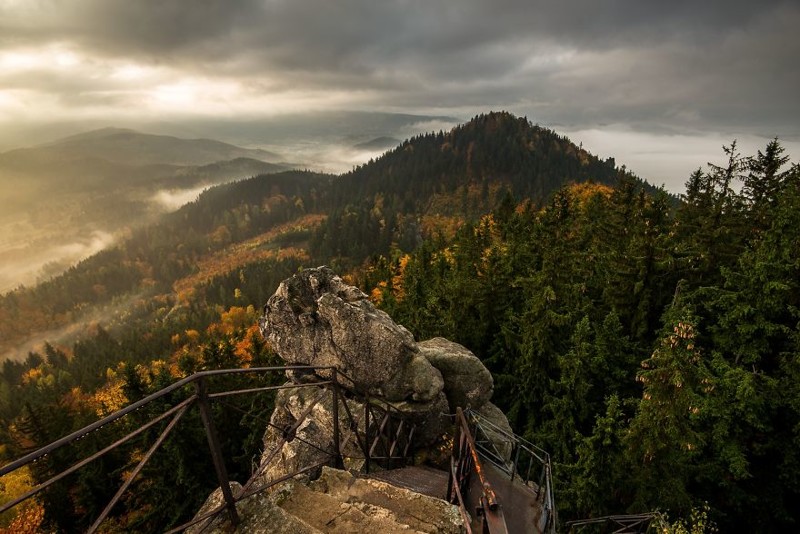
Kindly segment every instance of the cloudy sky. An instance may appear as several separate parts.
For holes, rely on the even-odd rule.
[[[7,144],[17,130],[51,121],[129,121],[147,118],[177,120],[199,115],[229,119],[321,110],[366,110],[444,115],[466,118],[489,109],[507,109],[567,134],[601,156],[610,156],[657,183],[683,183],[689,170],[721,154],[720,145],[738,137],[746,150],[761,147],[769,137],[780,136],[796,159],[800,154],[800,1],[700,0],[564,0],[557,2],[521,0],[0,0],[0,133]]]

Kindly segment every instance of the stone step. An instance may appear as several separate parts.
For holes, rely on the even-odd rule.
[[[425,466],[409,466],[400,468],[376,472],[372,472],[364,477],[379,480],[419,493],[444,500],[447,496],[447,492],[449,473],[444,471]]]
[[[427,534],[414,529],[399,521],[393,512],[383,507],[362,502],[343,502],[328,494],[315,491],[300,483],[290,483],[279,489],[282,495],[276,496],[275,501],[283,510],[297,517],[322,532],[328,534],[348,534],[364,532],[387,534]]]
[[[387,509],[392,512],[399,522],[407,525],[414,530],[430,534],[461,534],[464,529],[458,508],[440,499],[417,493],[379,480],[355,477],[349,472],[323,467],[321,477],[309,485],[311,489],[328,495],[343,503],[360,503]]]

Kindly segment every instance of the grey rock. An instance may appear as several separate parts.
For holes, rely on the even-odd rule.
[[[387,401],[398,401],[409,400],[419,402],[424,402],[436,399],[443,390],[444,384],[441,372],[431,365],[429,361],[419,353],[415,353],[406,365],[398,371],[398,373],[383,385],[382,391]]]
[[[284,510],[279,503],[282,498],[293,489],[292,482],[288,482],[278,486],[272,493],[259,493],[246,498],[238,502],[236,506],[241,523],[235,530],[229,521],[227,513],[223,512],[212,518],[202,521],[186,530],[187,534],[227,534],[231,532],[246,532],[250,534],[322,534],[322,531],[315,528],[302,519]],[[219,488],[211,494],[195,517],[200,517],[221,505],[224,502]],[[241,486],[234,482],[231,486],[235,496],[241,490]]]
[[[483,432],[492,444],[499,455],[507,462],[511,460],[511,456],[514,446],[514,442],[511,438],[513,431],[505,414],[496,406],[489,401],[479,408],[474,411],[487,420],[490,425],[482,425]]]
[[[470,351],[461,345],[440,337],[428,340],[418,343],[419,351],[434,367],[440,371],[444,381],[444,390],[450,406],[450,410],[454,412],[456,407],[479,409],[491,398],[493,391],[493,379],[491,374],[477,357]]]
[[[260,321],[261,332],[284,361],[291,365],[334,366],[352,378],[352,387],[363,392],[375,392],[403,369],[412,359],[416,351],[416,345],[410,331],[395,323],[385,312],[377,309],[358,288],[348,285],[327,266],[304,270],[281,283],[264,308],[264,314]]]

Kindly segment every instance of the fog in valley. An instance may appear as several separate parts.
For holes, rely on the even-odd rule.
[[[338,175],[381,155],[406,139],[425,132],[453,128],[458,118],[382,114],[327,114],[313,121],[303,116],[268,122],[247,122],[238,129],[229,123],[137,124],[134,130],[115,128],[96,129],[88,133],[73,125],[76,130],[61,138],[34,137],[31,144],[0,153],[0,195],[4,199],[0,225],[0,292],[7,292],[21,285],[29,286],[55,276],[71,266],[122,239],[135,228],[154,221],[161,214],[178,209],[212,186],[260,174],[297,168]],[[209,146],[208,139],[213,137],[227,146]],[[142,140],[136,137],[139,133],[149,135]],[[136,165],[137,155],[143,164]]]

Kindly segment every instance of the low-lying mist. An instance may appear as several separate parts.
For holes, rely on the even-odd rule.
[[[182,206],[197,199],[202,192],[211,186],[206,185],[182,189],[164,189],[160,190],[151,197],[151,201],[160,208],[166,211],[174,211],[178,209]]]
[[[76,263],[110,246],[115,240],[111,233],[97,229],[81,237],[73,237],[67,242],[53,244],[37,243],[31,243],[26,246],[19,243],[14,243],[5,235],[3,241],[7,246],[0,250],[0,292],[7,292],[21,285],[31,285],[59,274]]]
[[[0,154],[0,192],[3,200],[0,206],[0,294],[22,285],[28,286],[57,275],[76,263],[113,244],[119,234],[129,228],[153,222],[158,215],[175,210],[196,199],[203,190],[219,184],[247,178],[259,172],[252,162],[184,168],[151,166],[138,168],[124,167],[126,174],[120,174],[113,165],[102,159],[84,161],[74,171],[54,163],[51,170],[39,160],[34,180],[24,180],[24,167],[15,167],[13,177],[3,171],[3,157],[8,154]],[[272,172],[291,168],[338,174],[378,157],[406,139],[425,132],[450,129],[456,124],[455,119],[436,118],[415,120],[386,116],[383,123],[370,125],[375,117],[366,115],[353,122],[340,123],[341,117],[331,115],[326,121],[300,121],[296,131],[265,126],[231,127],[231,136],[209,124],[208,130],[195,132],[205,137],[235,142],[242,146],[267,150],[280,156],[282,162]],[[94,179],[78,187],[71,175],[93,174]]]

